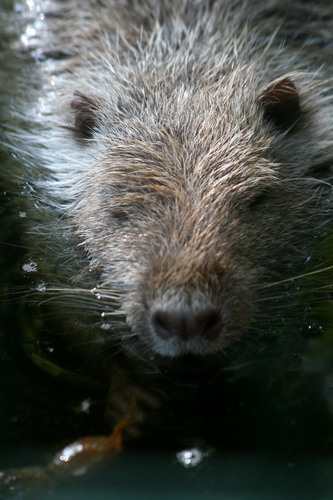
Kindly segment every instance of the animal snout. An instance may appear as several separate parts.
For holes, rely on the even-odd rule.
[[[164,340],[169,340],[173,338],[177,338],[181,340],[186,341],[196,338],[202,338],[213,341],[217,338],[222,327],[221,315],[218,309],[211,305],[201,304],[200,307],[182,306],[184,307],[175,307],[174,305],[162,306],[157,307],[153,312],[151,318],[151,325],[157,337]]]

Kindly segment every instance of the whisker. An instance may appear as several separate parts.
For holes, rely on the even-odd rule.
[[[291,277],[286,279],[263,285],[260,286],[259,289],[265,289],[286,283],[291,282],[298,279],[304,278],[326,272],[332,270],[333,270],[333,265],[327,267],[319,269],[319,270],[312,271]]]

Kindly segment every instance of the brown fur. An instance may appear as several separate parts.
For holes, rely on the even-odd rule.
[[[300,265],[307,259],[308,246],[318,228],[323,231],[331,217],[326,202],[331,197],[330,172],[332,157],[333,123],[330,38],[333,26],[332,9],[323,2],[312,6],[305,2],[277,2],[199,1],[108,0],[72,2],[52,2],[44,26],[29,47],[40,61],[41,85],[35,92],[26,80],[23,84],[25,96],[17,112],[34,132],[9,133],[14,149],[24,156],[39,198],[46,207],[42,212],[32,206],[35,233],[45,233],[50,260],[59,262],[56,277],[48,280],[49,291],[59,286],[69,301],[74,286],[87,291],[90,312],[103,313],[111,328],[108,334],[88,324],[78,334],[89,341],[96,339],[96,350],[111,377],[108,418],[113,422],[138,399],[137,423],[141,423],[145,414],[139,406],[158,407],[159,393],[146,372],[162,373],[174,381],[190,385],[205,382],[230,363],[257,333],[261,343],[266,325],[257,327],[262,309],[260,290],[269,282],[285,277],[289,264]],[[44,110],[35,107],[39,96],[46,99]]]

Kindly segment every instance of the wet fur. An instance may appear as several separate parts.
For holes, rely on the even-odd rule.
[[[37,263],[42,277],[44,271],[49,293],[59,296],[72,312],[73,334],[85,340],[89,358],[93,349],[111,378],[108,417],[112,425],[138,399],[137,424],[143,422],[148,409],[157,410],[161,396],[154,361],[159,356],[171,358],[190,354],[196,357],[218,356],[222,366],[230,365],[249,338],[264,337],[260,318],[265,312],[263,286],[286,276],[289,263],[301,267],[309,253],[309,246],[316,232],[324,232],[330,218],[333,123],[331,34],[333,26],[333,9],[324,3],[286,2],[219,0],[210,3],[197,0],[175,1],[52,1],[43,19],[35,25],[37,33],[28,43],[28,51],[39,61],[31,79],[26,75],[15,83],[22,97],[14,99],[4,141],[24,161],[24,170],[16,175],[31,187],[29,245],[41,249],[49,263],[43,271],[43,258]],[[153,329],[151,316],[156,308],[197,311],[203,303],[220,311],[222,328],[217,340],[171,338],[162,342]],[[77,329],[76,315],[81,314],[82,306],[89,319]],[[285,101],[276,91],[292,96],[283,109]],[[110,328],[107,332],[98,326],[107,322]]]

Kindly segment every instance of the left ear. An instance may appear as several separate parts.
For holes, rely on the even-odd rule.
[[[286,132],[293,128],[299,121],[302,116],[302,110],[300,104],[300,96],[294,81],[289,77],[286,77],[274,82],[267,87],[259,94],[258,99],[259,104],[263,107],[265,119],[270,122],[281,131]]]
[[[94,98],[90,96],[85,95],[78,91],[76,91],[70,104],[70,106],[74,113],[74,129],[78,137],[84,139],[91,138],[95,127],[98,108],[98,104]]]

